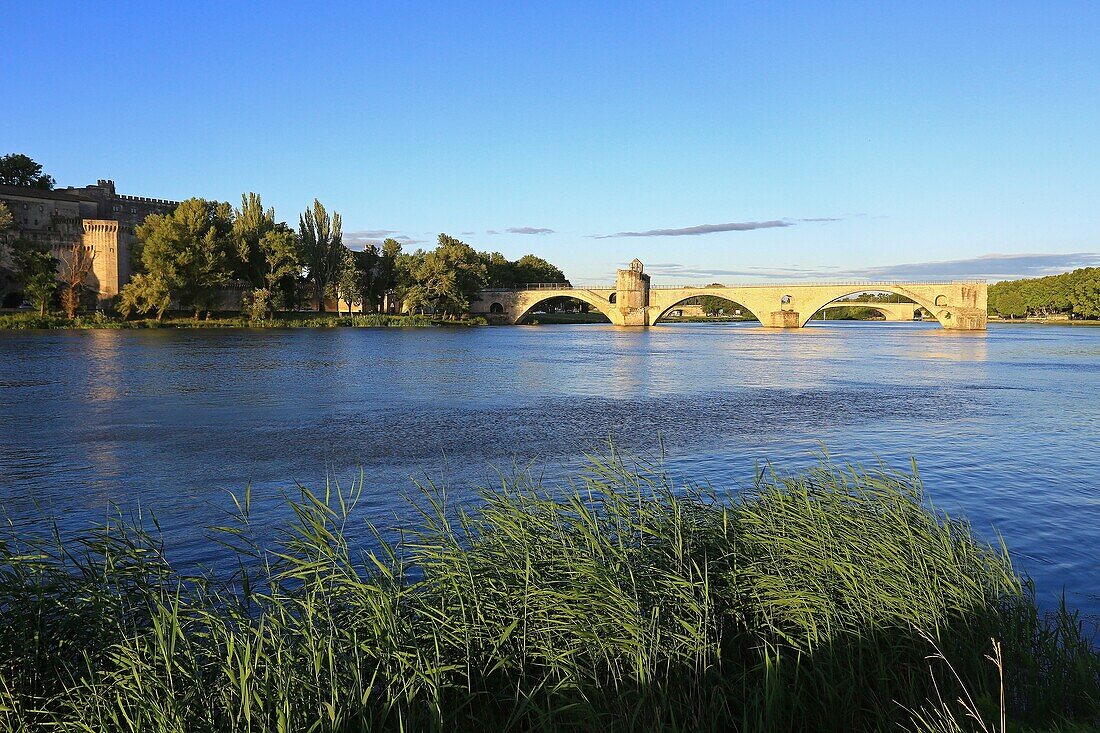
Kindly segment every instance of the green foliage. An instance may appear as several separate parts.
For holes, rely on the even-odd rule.
[[[25,155],[12,153],[0,157],[0,184],[14,186],[22,186],[40,189],[52,189],[55,184],[55,179],[51,176],[42,172],[42,165]]]
[[[18,314],[0,315],[0,330],[40,330],[64,328],[68,327],[71,321],[65,317],[54,315],[42,315],[38,313],[16,313]]]
[[[398,262],[402,255],[402,244],[393,238],[388,238],[383,241],[376,265],[376,272],[370,298],[373,309],[380,307],[386,292],[395,291],[399,287],[401,277],[398,271]]]
[[[144,273],[138,273],[120,290],[117,308],[123,319],[128,319],[133,312],[145,314],[155,311],[157,316],[157,321],[161,320],[171,305],[171,293],[168,285],[159,275]]]
[[[1005,317],[1066,315],[1074,318],[1095,319],[1100,318],[1100,268],[1081,268],[1068,273],[1044,277],[999,282],[989,287],[989,309]]]
[[[568,281],[561,269],[547,261],[532,254],[525,255],[516,261],[510,261],[500,252],[484,253],[478,253],[486,269],[486,281],[488,287],[511,288],[533,283],[561,283],[568,286]]]
[[[379,311],[386,292],[396,288],[396,260],[401,251],[401,244],[390,237],[382,242],[381,248],[368,242],[362,251],[352,251],[354,276],[352,286],[362,301],[363,311],[367,313]]]
[[[405,310],[412,311],[430,309],[443,314],[453,316],[466,312],[475,293],[487,286],[487,267],[481,256],[469,245],[446,234],[439,234],[437,249],[426,252],[419,250],[412,254],[403,256],[398,262],[398,266],[403,272],[406,282],[403,293]]]
[[[331,217],[323,205],[315,198],[312,209],[308,209],[300,216],[299,233],[303,263],[308,271],[308,276],[313,285],[313,289],[318,311],[324,312],[325,308],[324,298],[330,294],[338,279],[345,262],[345,249],[342,243],[342,220],[340,214],[334,212]]]
[[[219,287],[227,283],[230,277],[229,252],[232,245],[233,210],[228,204],[194,198],[182,201],[173,213],[165,215],[152,214],[137,229],[137,235],[143,243],[141,257],[143,270],[158,282],[166,285],[171,295],[183,308],[193,310],[196,318],[202,310],[210,310],[215,307]]]
[[[248,282],[255,288],[262,288],[268,285],[267,278],[269,269],[265,252],[261,245],[264,237],[276,230],[275,213],[273,208],[264,209],[261,198],[257,193],[242,194],[241,207],[235,210],[232,221],[232,233],[233,247],[232,268],[235,276]]]
[[[264,288],[256,288],[245,293],[242,299],[242,311],[251,322],[262,322],[267,320],[272,310],[272,295],[271,291]]]
[[[559,282],[568,287],[568,282],[559,268],[534,255],[525,255],[513,263],[499,253],[477,252],[468,244],[446,234],[439,234],[437,248],[430,251],[418,250],[409,254],[398,254],[395,260],[396,274],[392,284],[398,291],[405,309],[411,311],[429,309],[452,317],[467,312],[477,292],[487,287],[511,288],[534,282]]]
[[[976,541],[966,525],[928,510],[916,476],[823,464],[799,477],[762,473],[753,489],[736,502],[693,487],[674,487],[658,471],[611,456],[593,459],[567,490],[547,490],[524,474],[483,492],[479,509],[451,505],[444,490],[426,486],[418,507],[419,522],[394,546],[358,519],[362,480],[347,488],[329,484],[319,493],[301,489],[273,546],[260,545],[247,491],[238,501],[238,520],[213,535],[240,567],[232,577],[185,576],[171,566],[156,535],[117,515],[105,526],[62,543],[59,532],[33,537],[22,527],[0,543],[0,726],[14,730],[150,731],[759,730],[895,730],[923,719],[909,712],[957,695],[960,684],[977,700],[998,699],[999,677],[983,659],[993,636],[1003,650],[1006,713],[1014,723],[1089,722],[1098,714],[1100,661],[1071,612],[1043,616],[1011,568],[1006,552]],[[926,658],[935,652],[952,661],[956,676],[933,681]],[[376,550],[357,549],[365,533]]]
[[[716,296],[706,295],[697,297],[698,304],[706,315],[713,316],[721,314],[730,314],[739,307],[736,303],[727,299]],[[723,287],[722,283],[711,283],[705,287]]]
[[[530,283],[561,283],[568,286],[568,281],[561,269],[545,260],[532,254],[527,254],[512,264],[512,269],[515,285]]]
[[[25,297],[39,309],[39,315],[44,316],[52,304],[58,286],[56,272],[59,263],[44,246],[28,240],[16,240],[11,253],[15,277],[22,287]]]
[[[350,316],[355,305],[362,305],[369,292],[369,282],[370,274],[368,270],[363,269],[363,260],[370,256],[368,252],[354,252],[345,248],[343,256],[344,262],[340,270],[336,285],[337,301],[337,310],[339,311],[342,303],[347,303]]]

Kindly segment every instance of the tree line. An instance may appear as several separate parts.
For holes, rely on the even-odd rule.
[[[246,288],[243,307],[253,319],[263,319],[276,310],[298,310],[306,300],[323,313],[328,299],[368,312],[379,312],[387,300],[404,312],[431,312],[454,318],[467,312],[477,292],[489,286],[511,287],[526,282],[567,282],[561,269],[531,254],[512,262],[498,252],[478,252],[470,245],[446,234],[440,234],[435,249],[404,252],[402,243],[392,238],[354,250],[343,245],[342,217],[317,201],[300,215],[297,231],[277,220],[273,208],[265,208],[258,193],[242,194],[240,207],[196,198],[184,201],[170,214],[149,216],[136,232],[139,243],[135,253],[135,276],[120,292],[119,309],[127,317],[131,312],[164,314],[173,302],[196,315],[216,309],[223,287],[233,284]]]
[[[1078,269],[1071,272],[1042,277],[999,282],[989,287],[988,296],[989,309],[1003,317],[1011,318],[1033,316],[1065,315],[1077,319],[1100,319],[1100,267]]]
[[[186,199],[172,213],[150,215],[135,231],[137,243],[131,252],[132,279],[122,287],[115,305],[122,316],[155,314],[159,320],[173,306],[196,315],[220,309],[227,289],[243,290],[242,309],[250,318],[262,320],[278,310],[298,310],[309,305],[325,312],[328,299],[370,313],[388,307],[405,312],[431,312],[454,318],[467,312],[477,292],[487,287],[511,287],[530,282],[568,283],[561,269],[530,253],[512,262],[499,252],[483,252],[447,234],[440,234],[434,248],[405,252],[401,242],[392,238],[354,250],[343,244],[342,216],[317,201],[299,215],[297,228],[277,219],[273,208],[265,207],[259,194],[246,192],[238,205],[198,198]],[[10,212],[0,201],[0,287],[22,294],[44,314],[58,300],[72,318],[88,292],[86,281],[94,257],[74,231],[72,252],[59,261],[41,244],[19,236]],[[28,156],[14,154],[0,157],[0,183],[38,189],[51,189],[55,180]]]

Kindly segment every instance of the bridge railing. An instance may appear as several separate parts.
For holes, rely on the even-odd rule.
[[[575,287],[568,283],[527,283],[511,287],[488,287],[484,289],[485,292],[494,291],[506,291],[508,292],[520,290],[567,290],[590,289],[585,287]]]
[[[704,290],[711,287],[715,288],[790,287],[860,287],[922,285],[986,284],[986,280],[921,280],[917,281],[897,280],[836,280],[838,281],[756,282],[728,283],[713,286],[703,285],[650,285],[650,290]]]
[[[772,282],[757,282],[725,283],[713,286],[693,284],[679,285],[650,285],[650,290],[704,290],[710,288],[735,288],[814,287],[851,287],[873,289],[877,286],[938,285],[987,284],[985,280],[972,279],[968,280],[921,280],[917,281],[899,280],[846,280],[824,281]],[[574,285],[567,283],[527,283],[511,287],[486,287],[483,292],[510,292],[522,290],[615,290],[615,285]]]

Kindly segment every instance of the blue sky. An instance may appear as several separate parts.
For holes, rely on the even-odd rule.
[[[1100,263],[1100,5],[1094,2],[886,3],[470,3],[156,4],[8,2],[0,9],[3,29],[0,152],[25,152],[44,164],[63,187],[112,177],[122,192],[168,198],[203,197],[237,201],[242,191],[257,191],[289,222],[315,197],[342,213],[348,242],[395,234],[415,248],[443,231],[512,257],[532,251],[561,265],[574,281],[608,281],[617,267],[638,256],[660,283],[844,277],[1013,277]]]

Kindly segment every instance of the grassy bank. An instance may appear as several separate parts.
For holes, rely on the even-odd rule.
[[[83,329],[137,329],[160,328],[190,329],[197,328],[278,328],[396,327],[459,326],[486,325],[484,318],[472,318],[456,321],[446,321],[422,315],[390,315],[386,314],[346,315],[307,313],[286,313],[261,321],[255,321],[233,314],[222,314],[207,318],[196,319],[189,315],[166,316],[163,320],[149,319],[135,319],[125,320],[103,316],[82,316],[72,319],[56,315],[40,316],[36,314],[20,313],[0,316],[0,330]]]
[[[550,491],[523,477],[484,493],[476,511],[448,506],[446,493],[429,487],[420,499],[420,520],[395,544],[367,554],[349,544],[370,535],[357,510],[358,487],[301,493],[276,545],[263,551],[252,539],[246,495],[237,522],[211,535],[239,560],[234,577],[185,577],[170,566],[156,537],[120,520],[71,540],[10,538],[0,545],[0,723],[4,730],[161,731],[453,731],[979,730],[966,708],[997,730],[1002,709],[1012,724],[1053,730],[1067,721],[1097,722],[1100,661],[1073,614],[1042,614],[1003,551],[976,540],[967,525],[924,508],[921,485],[914,476],[823,464],[800,476],[765,475],[737,502],[692,487],[673,487],[657,473],[611,457],[593,460],[567,491]]]

